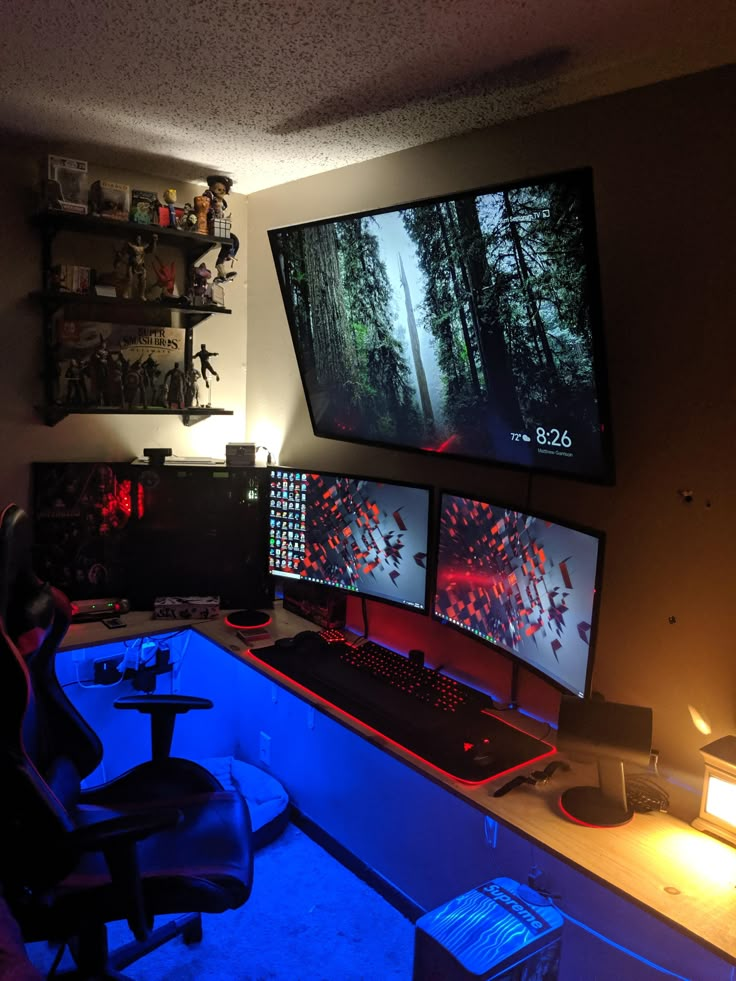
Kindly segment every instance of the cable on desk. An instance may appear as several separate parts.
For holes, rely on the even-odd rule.
[[[669,977],[677,979],[677,981],[693,981],[691,979],[671,971],[657,964],[649,959],[614,941],[598,931],[576,919],[565,912],[556,903],[552,902],[551,905],[568,921],[601,940],[608,945],[622,952],[628,956],[653,969]]]
[[[627,800],[630,807],[638,813],[648,813],[656,811],[663,813],[667,813],[669,809],[669,795],[652,777],[645,774],[627,774],[625,778]]]

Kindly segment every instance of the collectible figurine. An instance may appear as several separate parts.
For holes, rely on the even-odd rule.
[[[185,409],[185,377],[177,361],[164,377],[165,403],[168,408],[181,409]]]
[[[142,364],[143,380],[146,395],[152,404],[159,404],[163,405],[165,401],[163,391],[159,391],[156,384],[157,380],[161,374],[158,364],[150,353]]]
[[[131,289],[130,291],[134,298],[145,301],[146,276],[145,253],[150,250],[154,255],[157,245],[158,235],[154,233],[151,244],[143,245],[141,235],[136,236],[136,242],[127,242],[129,261],[129,278]]]
[[[123,407],[125,403],[124,385],[128,363],[121,351],[117,351],[112,354],[109,365],[108,396],[110,405]]]
[[[87,405],[87,396],[84,365],[76,359],[71,359],[68,364],[65,375],[66,381],[66,403],[72,405],[83,406]]]
[[[199,388],[198,383],[201,376],[200,372],[192,366],[185,372],[185,402],[187,407],[193,406],[200,407]]]
[[[162,263],[156,256],[152,256],[152,262],[157,281],[152,290],[159,289],[159,299],[170,298],[174,297],[176,289],[175,276],[175,262],[173,261],[169,264]]]
[[[193,355],[193,359],[200,359],[201,373],[203,379],[206,387],[210,388],[208,377],[208,373],[212,374],[219,383],[220,377],[211,364],[210,358],[218,356],[218,352],[209,352],[206,348],[206,346],[203,342],[200,347],[200,351]]]
[[[178,228],[176,213],[176,207],[177,193],[175,188],[168,188],[163,193],[164,203],[166,204],[169,214],[169,226],[173,228]]]
[[[197,306],[204,306],[212,302],[212,292],[210,282],[211,276],[211,272],[207,267],[204,262],[192,268],[192,283],[189,293],[192,305]]]
[[[191,203],[186,202],[183,206],[183,211],[177,222],[177,228],[188,231],[197,231],[198,220]]]
[[[225,264],[229,259],[231,266],[234,262],[239,248],[239,241],[236,235],[231,235],[229,243],[223,245],[220,250],[217,257],[216,266],[217,275],[213,281],[213,284],[220,285],[225,285],[238,275],[235,271],[226,272],[225,268]]]
[[[137,405],[147,408],[148,404],[147,392],[145,373],[142,362],[142,356],[140,356],[133,362],[127,366],[125,377],[125,402],[130,409]]]
[[[100,345],[90,358],[89,367],[91,374],[95,405],[102,406],[106,404],[107,391],[108,387],[109,363],[109,353],[105,339],[100,334]]]
[[[219,175],[209,175],[206,179],[208,186],[207,190],[203,192],[203,196],[209,200],[208,223],[210,228],[215,218],[224,218],[227,207],[226,194],[230,193],[233,184],[233,180],[227,176]]]
[[[201,195],[194,198],[194,209],[196,217],[196,231],[201,234],[208,234],[208,218],[210,202],[208,197]]]

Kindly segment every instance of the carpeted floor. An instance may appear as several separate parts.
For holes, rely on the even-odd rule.
[[[204,937],[200,945],[187,948],[178,938],[127,968],[124,973],[138,981],[354,981],[407,981],[411,978],[414,928],[411,922],[296,827],[290,824],[282,836],[256,854],[253,891],[246,906],[218,916],[203,916]],[[39,967],[48,967],[51,959],[45,945],[32,945],[28,953]],[[130,940],[126,926],[114,923],[110,930],[111,947]]]

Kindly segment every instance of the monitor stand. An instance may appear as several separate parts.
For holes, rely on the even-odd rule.
[[[634,813],[627,801],[623,761],[609,758],[598,758],[599,786],[582,786],[570,788],[561,794],[560,803],[561,809],[572,820],[578,823],[596,827],[614,827],[628,823],[632,818]]]
[[[243,630],[263,628],[271,623],[271,617],[269,614],[259,610],[243,609],[242,610],[232,611],[226,614],[224,621],[226,625],[237,630]]]

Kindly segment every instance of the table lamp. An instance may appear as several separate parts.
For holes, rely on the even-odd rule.
[[[705,774],[699,815],[692,823],[696,829],[706,832],[736,846],[736,736],[729,735],[720,738],[701,748],[705,766]]]

